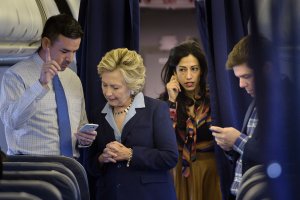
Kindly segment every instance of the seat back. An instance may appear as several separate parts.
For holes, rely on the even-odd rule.
[[[31,155],[11,155],[6,157],[6,161],[9,162],[54,162],[61,163],[71,170],[75,176],[77,180],[80,190],[80,192],[81,200],[88,200],[90,199],[90,195],[89,190],[88,181],[86,172],[84,168],[79,162],[74,159],[68,157],[62,156],[51,156]]]
[[[45,181],[33,180],[0,180],[0,192],[25,192],[33,195],[44,200],[63,200],[62,196],[60,192],[56,187],[49,183]]]
[[[6,180],[41,180],[50,183],[56,187],[60,192],[61,193],[64,200],[79,200],[75,186],[70,178],[63,174],[53,170],[51,171],[3,171],[3,179]]]
[[[51,171],[53,170],[61,173],[69,177],[75,185],[78,196],[80,196],[80,189],[76,178],[72,171],[69,169],[64,165],[60,163],[40,162],[3,162],[3,170],[6,171],[33,171],[38,170],[47,171]]]
[[[24,192],[0,192],[0,200],[42,200],[42,199],[34,195],[29,194]]]
[[[242,179],[240,184],[242,185],[242,184],[254,175],[260,174],[264,175],[265,173],[265,169],[263,165],[256,165],[250,168],[243,174]]]
[[[265,169],[262,165],[258,165],[249,169],[243,174],[242,179],[239,190],[238,191],[236,200],[255,200],[260,199],[269,200],[271,199],[269,195],[267,179],[267,177],[265,173]]]

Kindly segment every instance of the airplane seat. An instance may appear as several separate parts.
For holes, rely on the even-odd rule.
[[[250,168],[243,174],[242,179],[240,184],[243,185],[243,183],[249,179],[253,176],[258,174],[263,175],[265,175],[265,169],[263,165],[256,165]]]
[[[34,195],[26,193],[27,192],[0,192],[0,200],[42,200],[42,199]]]
[[[63,200],[62,196],[59,190],[53,185],[45,181],[35,180],[0,180],[0,193],[3,192],[25,192],[36,196],[44,200]]]
[[[3,180],[38,180],[45,181],[52,184],[53,185],[60,191],[64,200],[79,200],[78,193],[75,186],[69,177],[59,172],[53,170],[51,171],[46,171],[38,170],[40,171],[34,170],[36,171],[3,171]]]
[[[3,170],[6,171],[34,171],[36,170],[51,171],[53,170],[61,173],[65,175],[71,179],[74,184],[79,197],[80,195],[81,197],[81,192],[76,178],[72,171],[69,169],[64,165],[60,163],[46,162],[3,162]],[[85,198],[80,198],[83,199]]]
[[[87,174],[83,166],[77,161],[75,159],[63,156],[55,156],[29,155],[8,155],[5,161],[8,162],[47,162],[52,161],[50,162],[60,163],[64,165],[73,172],[77,180],[81,194],[81,196],[82,200],[89,200],[90,198],[89,186],[87,176]]]
[[[255,166],[254,166],[249,169],[243,174],[241,183],[236,198],[236,200],[254,200],[259,199],[270,200],[270,196],[269,194],[268,187],[267,176],[265,172],[265,168],[261,165],[257,165]]]

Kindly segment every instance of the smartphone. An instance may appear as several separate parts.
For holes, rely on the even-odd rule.
[[[95,130],[96,130],[99,125],[97,124],[93,124],[89,123],[91,124],[86,124],[82,126],[79,130],[79,132],[91,132]]]

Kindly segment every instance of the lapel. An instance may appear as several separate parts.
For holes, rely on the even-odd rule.
[[[138,122],[138,119],[141,119],[141,116],[143,116],[145,108],[135,108],[136,112],[134,116],[127,122],[122,131],[121,140],[122,144],[126,144],[126,141],[130,132],[135,126]]]
[[[255,106],[255,99],[253,99],[248,108],[244,119],[242,128],[241,132],[245,133],[246,127],[247,129],[247,124],[251,115],[252,112]]]

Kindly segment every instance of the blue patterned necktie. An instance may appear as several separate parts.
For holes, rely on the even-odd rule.
[[[60,139],[60,149],[61,155],[67,156],[69,157],[73,157],[72,148],[71,130],[69,117],[68,110],[67,102],[66,98],[65,93],[58,75],[55,75],[53,79],[53,85],[55,93],[55,97],[57,105],[57,110],[58,124]]]

